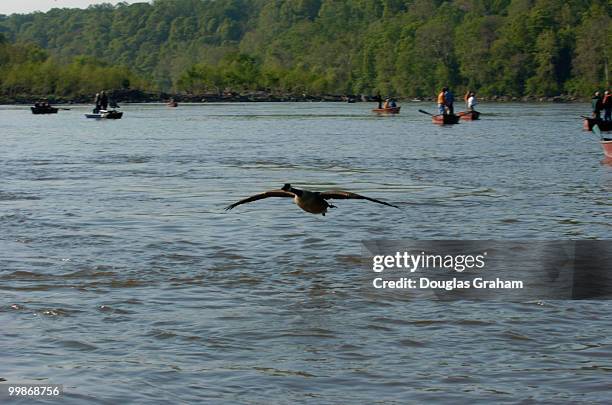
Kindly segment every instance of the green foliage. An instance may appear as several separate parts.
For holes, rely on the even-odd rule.
[[[139,87],[146,88],[146,83],[137,77],[126,68],[108,65],[90,57],[78,57],[68,64],[58,62],[48,56],[42,49],[34,45],[13,45],[0,43],[0,94],[10,97],[20,95],[51,95],[69,97],[87,94],[92,94],[102,89],[116,89],[129,87],[133,83]]]
[[[196,93],[257,90],[314,93],[377,93],[409,97],[434,95],[442,85],[452,86],[458,94],[468,88],[490,95],[553,95],[565,92],[585,94],[606,84],[605,62],[610,62],[612,37],[612,5],[608,0],[175,0],[156,0],[148,3],[91,6],[86,10],[56,9],[49,12],[10,16],[0,19],[0,43],[34,43],[45,50],[25,44],[12,48],[10,69],[0,47],[0,65],[3,69],[2,88],[14,91],[28,87],[26,73],[37,79],[30,85],[40,91],[53,88],[66,92],[86,91],[90,79],[96,88],[148,86],[134,75],[146,77],[161,89]],[[114,66],[129,66],[134,73]]]
[[[573,75],[568,84],[570,88],[576,92],[590,92],[594,87],[601,88],[610,83],[605,83],[606,73],[609,75],[612,61],[612,20],[609,13],[606,13],[604,8],[598,4],[593,4],[589,10],[583,14],[582,23],[577,27],[576,34],[576,48],[573,66]],[[608,72],[604,71],[607,61]]]

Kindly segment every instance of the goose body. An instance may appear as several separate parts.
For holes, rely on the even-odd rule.
[[[239,201],[226,207],[226,210],[230,210],[239,205],[271,197],[282,197],[293,198],[294,203],[304,211],[314,214],[320,214],[324,216],[327,212],[328,208],[335,208],[335,206],[329,203],[327,199],[359,199],[366,200],[380,204],[398,208],[397,206],[378,200],[350,192],[338,190],[334,191],[318,192],[298,189],[291,186],[291,184],[286,184],[280,189],[271,190],[257,194]]]
[[[301,195],[295,195],[294,200],[295,204],[299,206],[303,210],[310,213],[315,214],[320,214],[325,215],[329,207],[333,207],[325,199],[320,196],[320,193],[312,192],[305,190],[301,190]]]

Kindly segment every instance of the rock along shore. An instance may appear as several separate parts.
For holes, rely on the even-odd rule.
[[[172,97],[177,103],[228,102],[374,102],[373,96],[359,95],[332,95],[282,94],[260,91],[239,93],[235,92],[194,94],[173,94],[161,92],[149,92],[138,90],[113,90],[108,92],[110,99],[118,103],[153,103],[166,102]],[[37,101],[45,98],[52,104],[93,104],[94,95],[83,95],[75,97],[65,97],[49,95],[16,95],[12,96],[0,96],[0,104],[25,104],[30,105]],[[569,95],[561,95],[552,97],[526,96],[522,97],[500,96],[478,96],[479,101],[492,102],[550,102],[554,103],[583,102],[587,100]],[[397,98],[399,102],[414,101],[430,102],[435,103],[435,97]],[[462,98],[456,95],[458,101]]]

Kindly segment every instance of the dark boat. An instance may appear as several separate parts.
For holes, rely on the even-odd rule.
[[[583,125],[583,129],[586,131],[592,131],[593,127],[597,125],[601,131],[607,132],[608,131],[612,131],[612,121],[605,121],[601,119],[591,118],[582,116],[584,120]]]
[[[167,103],[167,107],[175,108],[178,107],[178,103],[176,101],[172,101]]]
[[[57,113],[59,109],[49,106],[32,106],[31,109],[32,113],[36,115],[43,114],[57,114]]]
[[[120,112],[115,110],[105,111],[107,110],[101,110],[97,113],[87,114],[85,114],[86,118],[99,119],[121,119],[124,112]]]
[[[460,117],[458,115],[444,114],[440,114],[436,115],[432,115],[432,122],[435,124],[441,125],[445,125],[458,124],[459,122]]]
[[[478,120],[479,120],[480,113],[476,111],[462,111],[457,114],[461,120],[469,121]]]
[[[381,108],[373,109],[372,111],[378,114],[399,114],[400,110],[401,107],[390,107],[386,108]]]

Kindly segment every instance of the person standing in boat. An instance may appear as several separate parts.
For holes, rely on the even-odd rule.
[[[445,105],[446,107],[445,95],[448,89],[444,86],[441,91],[438,95],[437,100],[439,114],[443,115],[447,114],[446,113]]]
[[[103,110],[107,110],[108,106],[108,97],[105,91],[103,89],[100,94],[100,108]]]
[[[378,92],[374,98],[375,99],[373,100],[378,102],[378,109],[382,109],[382,98],[380,92]]]
[[[612,95],[609,90],[604,91],[604,96],[602,101],[602,105],[604,112],[604,120],[607,121],[612,121]]]
[[[601,119],[602,101],[602,99],[599,91],[596,91],[593,96],[591,100],[592,112],[592,117],[598,120]]]
[[[475,111],[474,108],[478,103],[474,92],[470,92],[468,96],[467,103],[467,110],[470,111]]]
[[[96,93],[94,100],[95,106],[93,113],[96,114],[99,112],[100,108],[100,93]]]
[[[447,89],[444,95],[445,104],[447,108],[449,116],[450,115],[454,115],[454,96],[450,89],[447,88]]]
[[[469,103],[468,101],[473,91],[469,90],[465,93],[464,97],[464,101],[467,109],[469,110]]]

